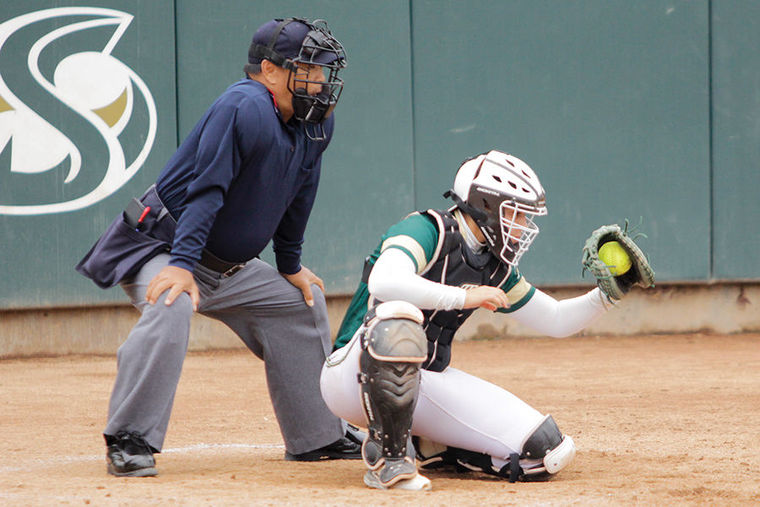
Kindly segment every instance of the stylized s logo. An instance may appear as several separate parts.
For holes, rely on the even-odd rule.
[[[13,182],[24,181],[25,187],[34,186],[32,196],[0,191],[0,215],[36,215],[77,210],[91,205],[114,193],[137,173],[147,158],[155,140],[157,125],[156,106],[148,87],[132,69],[110,54],[134,18],[130,14],[112,9],[81,7],[64,7],[33,12],[12,19],[0,24],[0,154],[11,143],[10,174],[0,177],[0,190],[12,190]],[[54,61],[55,55],[66,49],[65,38],[87,30],[98,31],[109,30],[105,43],[96,51],[79,51]],[[17,55],[20,47],[26,51],[28,75],[19,72],[4,74],[8,67],[3,52],[10,44]],[[122,133],[140,141],[131,143],[126,153],[121,141]],[[135,109],[139,104],[141,124],[132,126]],[[92,147],[101,154],[96,157],[86,152]],[[57,127],[45,118],[46,114],[55,117]],[[43,22],[50,23],[47,33],[37,33],[48,26]],[[56,106],[61,110],[53,115]],[[56,101],[55,107],[47,106]],[[48,177],[41,179],[44,172]]]

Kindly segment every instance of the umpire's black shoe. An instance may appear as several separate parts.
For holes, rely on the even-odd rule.
[[[104,435],[107,446],[106,460],[107,460],[107,472],[115,476],[140,477],[154,476],[158,473],[155,467],[154,450],[145,440],[142,435],[136,432],[119,431],[115,436],[109,435]]]
[[[345,436],[350,440],[361,446],[366,438],[368,434],[355,426],[347,423],[346,426],[346,432]]]
[[[340,439],[328,445],[318,449],[299,454],[292,454],[286,450],[285,454],[285,460],[290,461],[316,461],[334,459],[361,459],[361,445],[346,437],[341,437]]]

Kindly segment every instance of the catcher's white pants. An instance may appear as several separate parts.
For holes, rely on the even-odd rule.
[[[542,419],[543,415],[511,393],[491,383],[452,367],[440,372],[422,370],[418,401],[413,416],[412,433],[438,443],[487,454],[495,458],[494,464],[503,463],[511,453],[520,453],[523,442]],[[321,373],[321,391],[326,404],[334,414],[358,426],[367,427],[367,422],[360,399],[360,385],[357,380],[361,348],[358,337],[364,329],[360,328],[347,345],[331,354],[327,359]]]

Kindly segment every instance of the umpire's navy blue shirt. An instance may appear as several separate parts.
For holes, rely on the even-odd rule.
[[[315,199],[321,167],[321,155],[333,134],[334,120],[332,116],[325,121],[326,141],[317,142],[307,139],[302,122],[293,119],[284,124],[272,96],[263,84],[247,78],[230,86],[212,105],[169,161],[159,177],[156,186],[159,196],[178,223],[169,263],[192,271],[204,247],[220,259],[231,262],[245,262],[258,255],[272,239],[279,272],[290,274],[300,271],[301,247],[306,224]]]

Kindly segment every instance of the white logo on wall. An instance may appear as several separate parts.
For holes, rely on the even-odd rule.
[[[27,58],[27,68],[36,82],[95,128],[105,143],[108,154],[104,176],[93,188],[83,195],[67,200],[10,206],[0,201],[0,215],[36,215],[72,211],[89,206],[109,196],[130,180],[143,165],[154,143],[157,123],[156,107],[151,93],[141,78],[129,67],[110,54],[134,18],[130,14],[112,9],[81,7],[65,7],[32,12],[0,23],[0,51],[11,36],[21,29],[39,21],[57,18],[57,28],[42,36],[32,45]],[[0,67],[0,154],[11,142],[10,173],[32,175],[51,170],[69,158],[70,165],[61,186],[73,182],[82,168],[82,156],[76,145],[58,129],[43,118],[43,113],[19,99],[5,83]],[[59,39],[72,33],[110,25],[114,25],[113,35],[102,49],[70,54],[57,63],[51,81],[40,70],[39,56],[47,46]],[[140,93],[147,110],[147,131],[138,136],[142,144],[128,161],[118,137],[130,121],[134,105],[135,93]],[[65,19],[72,16],[71,22],[67,24]],[[95,19],[82,20],[84,16]]]

